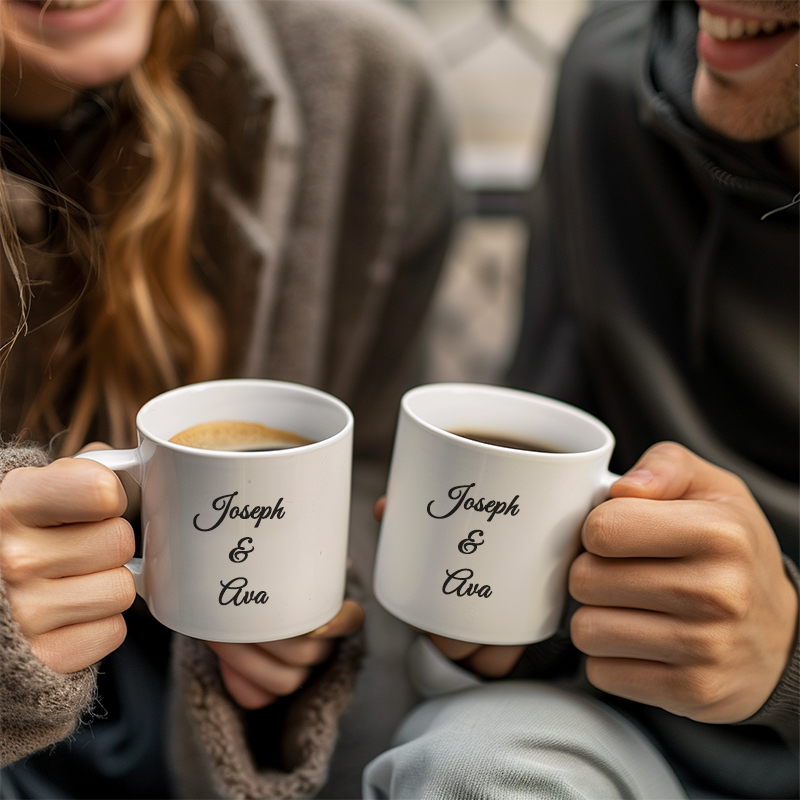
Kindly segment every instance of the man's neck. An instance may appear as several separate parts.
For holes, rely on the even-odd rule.
[[[777,150],[780,158],[793,172],[796,176],[800,177],[800,126],[779,137],[776,141]]]

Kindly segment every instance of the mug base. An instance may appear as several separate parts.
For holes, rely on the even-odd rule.
[[[333,619],[340,610],[342,600],[338,605],[303,623],[290,625],[279,628],[274,626],[256,631],[235,632],[229,629],[187,625],[166,621],[150,608],[151,615],[161,624],[175,632],[193,638],[208,641],[230,643],[259,643],[283,640],[310,633]]]
[[[548,639],[558,630],[558,620],[561,614],[555,615],[555,622],[548,621],[546,625],[540,626],[537,630],[517,631],[477,631],[466,626],[462,628],[451,625],[443,625],[435,621],[413,616],[402,609],[385,600],[376,585],[374,591],[377,601],[392,615],[409,625],[425,633],[433,634],[460,641],[477,644],[490,645],[529,645]]]

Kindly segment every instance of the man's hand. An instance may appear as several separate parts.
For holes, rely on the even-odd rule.
[[[797,628],[798,595],[785,573],[776,537],[756,502],[740,478],[710,464],[677,444],[663,443],[649,449],[633,469],[611,487],[611,498],[592,511],[582,529],[585,551],[573,563],[569,578],[570,594],[583,605],[572,617],[571,634],[575,646],[588,655],[587,678],[599,689],[703,722],[730,723],[751,717],[771,695],[791,655]]]
[[[95,663],[120,646],[127,633],[122,614],[136,599],[132,574],[123,566],[134,554],[134,535],[130,524],[120,517],[126,508],[126,497],[118,477],[109,469],[93,461],[65,458],[41,468],[19,468],[10,471],[0,485],[0,568],[7,587],[11,611],[37,659],[58,673],[74,672]],[[93,445],[84,449],[97,449],[106,445]]]
[[[208,646],[217,654],[222,678],[227,690],[239,705],[247,709],[258,709],[271,704],[279,697],[291,694],[298,690],[308,678],[314,666],[323,663],[330,657],[335,645],[335,639],[351,634],[360,628],[364,620],[364,612],[355,601],[346,600],[337,616],[325,625],[308,634],[284,640],[255,644],[207,642]]]
[[[480,676],[490,678],[499,678],[508,674],[517,663],[526,649],[524,645],[516,646],[483,645],[464,642],[429,633],[428,636],[435,646],[450,660],[459,662],[464,667]],[[373,515],[377,522],[381,522],[385,510],[386,498],[382,496],[376,503],[373,510]]]

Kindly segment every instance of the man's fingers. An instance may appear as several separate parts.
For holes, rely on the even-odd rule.
[[[475,653],[464,660],[464,665],[477,674],[489,678],[500,678],[508,675],[515,666],[526,649],[525,645],[513,646],[499,646],[493,645],[480,647]]]
[[[734,617],[742,611],[742,598],[746,596],[744,577],[734,564],[723,567],[703,563],[701,577],[698,573],[698,565],[691,560],[671,559],[602,558],[585,551],[574,560],[569,572],[569,592],[574,599],[585,605],[618,608],[631,608],[668,613],[687,619],[720,619]]]
[[[381,522],[384,514],[386,503],[386,497],[382,496],[375,504],[373,510],[373,516],[377,522]]]
[[[47,527],[71,523],[98,521],[120,516],[124,513],[127,503],[125,492],[118,478],[113,471],[104,466],[90,460],[65,458],[58,460],[44,467],[36,468],[20,468],[9,471],[0,486],[3,498],[3,512],[19,524],[31,527]]]
[[[8,594],[15,618],[25,636],[32,638],[62,627],[99,620],[116,615],[129,608],[135,600],[136,594],[133,579],[130,572],[124,566],[113,569],[81,576],[27,583],[20,589],[9,585]]]
[[[741,720],[739,715],[732,713],[726,699],[725,683],[720,681],[713,671],[704,666],[684,668],[649,660],[589,657],[586,662],[586,674],[590,683],[601,690],[629,700],[665,709],[671,713],[696,719],[702,715],[705,721],[719,723],[729,723]]]
[[[236,702],[243,708],[251,710],[262,708],[274,702],[278,697],[244,677],[226,662],[221,659],[219,663],[221,676],[228,691]]]
[[[351,600],[345,600],[339,612],[333,619],[306,635],[312,638],[332,639],[347,636],[353,633],[363,625],[364,619],[364,612],[359,604]]]
[[[256,644],[243,644],[208,642],[209,647],[225,662],[243,677],[265,691],[278,696],[285,696],[291,694],[301,687],[311,672],[310,668],[289,665],[275,658]]]
[[[742,548],[748,546],[748,536],[732,509],[728,512],[723,503],[712,505],[703,501],[683,500],[672,501],[621,497],[603,502],[589,514],[582,528],[582,542],[587,551],[606,558],[675,558],[706,553],[733,555],[740,553]]]
[[[131,524],[121,518],[113,518],[102,522],[78,523],[52,528],[26,528],[23,537],[12,533],[7,534],[1,557],[3,578],[9,583],[13,584],[36,578],[59,578],[89,574],[115,568],[124,564],[134,556],[135,538]]]
[[[718,499],[743,491],[744,485],[736,476],[706,461],[682,446],[672,442],[662,442],[651,447],[644,453],[635,466],[610,487],[610,497],[634,497],[658,500],[696,499]]]
[[[126,634],[126,625],[122,615],[118,614],[104,619],[67,626],[50,631],[33,639],[31,648],[35,656],[46,666],[58,673],[71,673],[85,668],[97,662],[118,648],[124,641]]]
[[[428,634],[431,641],[447,658],[453,661],[460,661],[467,658],[477,652],[483,645],[460,641],[433,634]]]
[[[719,632],[712,631],[710,624],[688,624],[673,616],[650,611],[583,606],[571,616],[570,631],[573,644],[586,655],[605,658],[636,659],[685,666],[713,663],[718,655],[721,642]]]

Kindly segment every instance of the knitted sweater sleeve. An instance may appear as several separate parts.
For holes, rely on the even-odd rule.
[[[0,726],[3,734],[0,738],[0,765],[4,766],[55,743],[70,735],[78,725],[82,717],[90,713],[96,687],[96,670],[92,667],[68,674],[59,674],[45,666],[36,658],[11,613],[5,582],[0,571],[0,636],[2,640],[2,658],[0,662]],[[50,461],[46,451],[30,446],[9,446],[0,450],[0,482],[10,470],[20,467],[42,467]]]
[[[255,713],[263,718],[260,725],[252,725],[254,712],[245,712],[230,699],[221,682],[216,657],[203,642],[176,635],[173,648],[171,758],[176,774],[178,796],[190,798],[293,798],[313,796],[326,778],[329,758],[335,742],[339,717],[350,697],[361,656],[361,638],[357,636],[342,640],[335,655],[309,684],[295,694],[281,710],[271,707]],[[257,738],[270,727],[276,728],[280,735],[268,737],[273,741],[279,738],[279,767],[259,765],[256,753],[265,748]]]
[[[305,687],[286,703],[285,713],[273,715],[281,753],[282,769],[263,769],[256,763],[248,730],[247,713],[234,703],[222,685],[215,655],[203,642],[175,635],[172,656],[172,762],[179,793],[187,797],[270,798],[309,796],[323,782],[335,738],[338,717],[350,696],[361,656],[361,639],[357,635],[342,642],[334,656]],[[91,711],[96,691],[96,666],[73,673],[59,674],[39,662],[11,613],[5,583],[0,579],[0,633],[3,649],[0,664],[0,757],[3,767],[69,736]],[[42,448],[15,446],[0,449],[0,482],[12,468],[45,466],[50,459]]]

